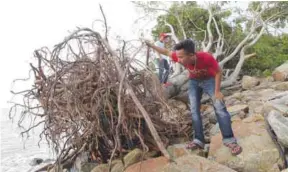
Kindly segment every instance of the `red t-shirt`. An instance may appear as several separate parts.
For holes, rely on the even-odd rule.
[[[206,52],[196,52],[196,56],[197,58],[196,62],[196,66],[191,64],[188,65],[184,65],[185,68],[189,70],[189,78],[198,79],[204,79],[212,77],[215,77],[216,74],[219,70],[220,69],[218,63],[212,55]],[[176,52],[173,52],[172,55],[172,61],[177,62],[179,62],[179,58],[177,56]]]

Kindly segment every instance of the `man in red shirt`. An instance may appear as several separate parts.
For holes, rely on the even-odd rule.
[[[221,84],[221,70],[218,63],[212,55],[206,52],[195,52],[195,46],[194,42],[190,39],[185,39],[174,46],[175,52],[170,52],[169,50],[155,46],[148,41],[145,41],[148,46],[152,48],[159,53],[170,57],[172,61],[180,63],[185,66],[185,68],[189,70],[189,88],[188,93],[189,95],[190,107],[192,114],[192,123],[194,131],[194,137],[193,141],[188,144],[186,148],[193,149],[203,149],[205,144],[203,128],[202,121],[200,113],[201,97],[203,92],[209,95],[213,102],[214,108],[222,135],[224,145],[228,147],[233,155],[237,155],[242,152],[242,148],[238,145],[233,133],[231,125],[231,118],[229,113],[223,100],[223,95],[220,90]]]

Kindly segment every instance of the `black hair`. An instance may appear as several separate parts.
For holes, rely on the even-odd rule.
[[[191,39],[186,39],[182,41],[181,41],[174,46],[174,50],[179,50],[184,49],[184,52],[187,54],[195,54],[195,44],[193,40]]]

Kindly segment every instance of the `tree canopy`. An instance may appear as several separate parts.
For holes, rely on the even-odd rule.
[[[156,15],[155,12],[163,12],[157,18],[157,24],[152,31],[152,35],[157,40],[159,33],[164,32],[175,34],[176,40],[182,40],[186,38],[192,38],[196,43],[198,50],[211,52],[219,62],[221,67],[232,68],[237,68],[236,72],[229,78],[234,78],[239,75],[240,70],[246,61],[243,69],[252,74],[260,73],[268,70],[271,71],[278,65],[287,59],[286,53],[287,41],[287,36],[279,32],[275,35],[275,30],[282,29],[286,27],[288,19],[288,2],[249,2],[247,9],[240,8],[232,2],[217,2],[209,3],[185,2],[172,2],[168,8],[163,8],[163,2],[156,1],[152,2],[134,2],[137,6],[143,8],[145,13]],[[266,47],[266,54],[264,52],[262,47]],[[252,56],[258,56],[248,60]],[[268,49],[270,53],[267,53]]]

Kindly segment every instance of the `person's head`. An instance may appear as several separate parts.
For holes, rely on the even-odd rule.
[[[166,43],[169,42],[170,38],[168,34],[166,33],[161,33],[159,36],[159,40],[162,42]]]
[[[186,39],[178,43],[174,46],[174,51],[175,49],[178,59],[179,57],[180,62],[184,64],[184,65],[189,64],[194,64],[195,62],[195,57],[196,59],[195,52],[195,46],[194,42],[190,39]]]

